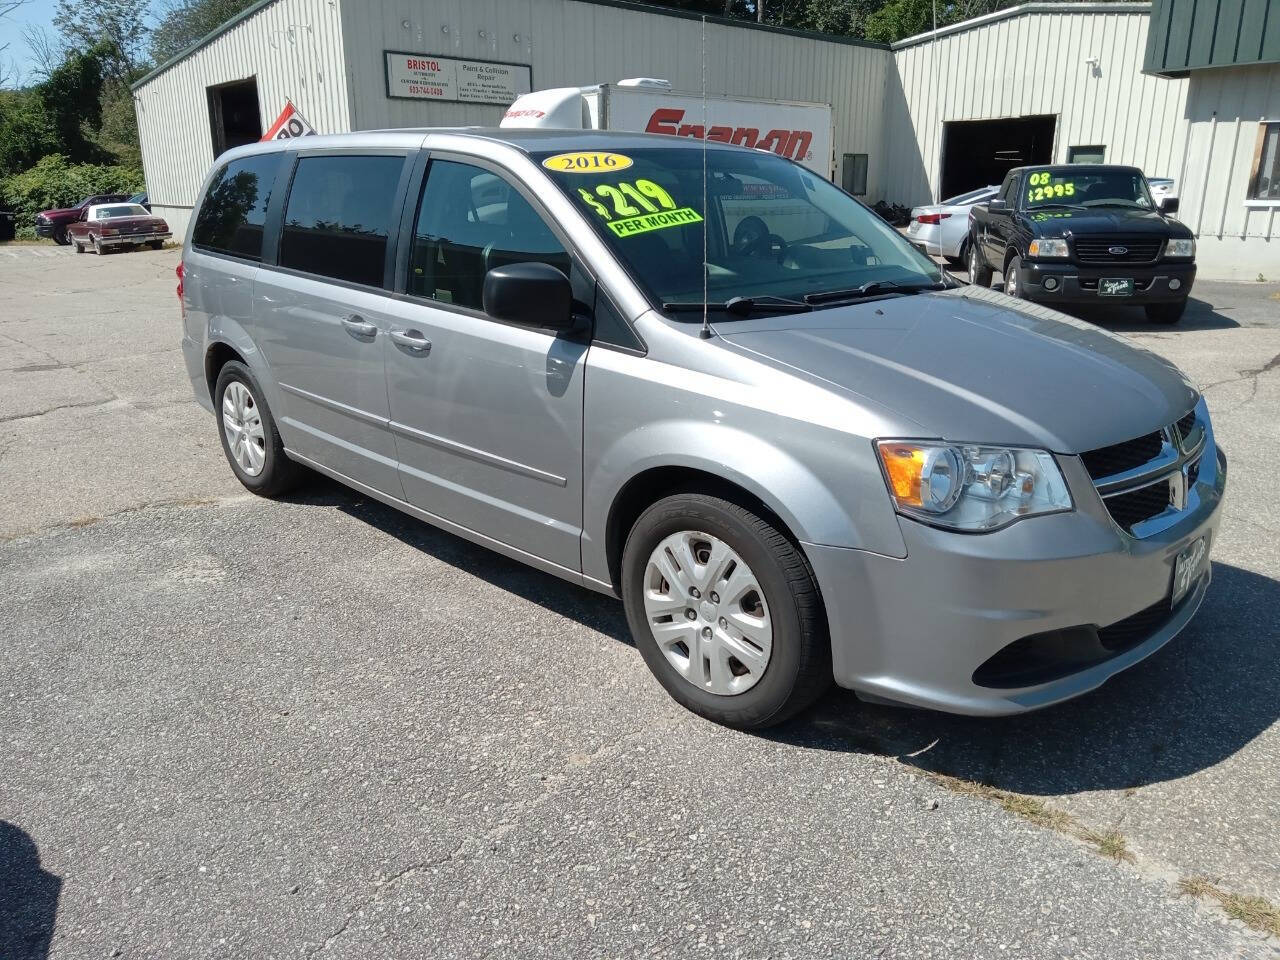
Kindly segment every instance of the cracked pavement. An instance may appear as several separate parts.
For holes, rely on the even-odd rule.
[[[774,957],[1277,957],[1277,945],[1175,890],[1178,877],[1206,873],[1227,890],[1280,900],[1280,659],[1280,525],[1266,451],[1280,439],[1280,304],[1252,285],[1202,284],[1185,325],[1169,330],[1124,317],[1105,322],[1179,363],[1205,390],[1232,467],[1227,520],[1214,550],[1215,582],[1201,614],[1179,641],[1088,697],[1047,712],[997,722],[867,706],[840,692],[767,737],[722,730],[685,713],[663,694],[629,643],[620,606],[456,539],[325,481],[275,504],[246,495],[225,467],[212,420],[192,402],[178,350],[172,252],[0,261],[0,613],[5,667],[0,685],[0,957],[103,957]],[[1096,832],[1119,830],[1136,862],[1115,864],[1069,836],[1036,826],[982,797],[949,792],[928,774],[941,773],[1034,797]]]

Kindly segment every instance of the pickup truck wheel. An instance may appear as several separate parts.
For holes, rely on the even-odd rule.
[[[1158,303],[1145,305],[1145,312],[1149,322],[1171,325],[1177,323],[1182,317],[1186,309],[1187,301],[1185,299],[1180,301],[1171,303]]]
[[[989,287],[992,279],[992,270],[986,263],[978,244],[969,240],[967,256],[968,272],[970,283],[984,287]]]
[[[645,662],[668,693],[686,708],[717,723],[745,730],[776,725],[813,703],[831,682],[830,644],[820,597],[809,565],[795,544],[768,522],[738,504],[714,496],[690,493],[669,496],[649,507],[634,524],[623,551],[622,592],[629,625]]]
[[[1004,292],[1011,297],[1018,299],[1025,299],[1018,272],[1021,266],[1021,259],[1016,254],[1007,264],[1004,273]]]
[[[60,225],[53,230],[52,238],[57,245],[67,245],[70,241],[66,226]]]
[[[288,458],[271,413],[264,399],[261,387],[245,365],[237,361],[229,361],[221,367],[214,391],[215,408],[218,412],[221,439],[224,453],[237,478],[251,492],[267,497],[280,495],[295,486],[303,473],[303,467]]]

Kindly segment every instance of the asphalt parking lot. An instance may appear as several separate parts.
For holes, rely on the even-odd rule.
[[[1200,283],[1187,319],[1175,329],[1148,326],[1139,311],[1091,318],[1176,361],[1205,393],[1230,464],[1229,498],[1208,599],[1191,628],[1157,655],[1080,701],[1019,719],[977,720],[872,706],[835,691],[812,712],[764,736],[725,731],[680,710],[659,688],[630,644],[619,604],[517,565],[320,479],[282,503],[247,496],[225,466],[212,419],[193,403],[179,353],[173,250],[84,258],[0,248],[0,836],[0,958],[551,957],[1276,957],[1280,942],[1231,917],[1280,902],[1280,522],[1273,463],[1280,436],[1280,286]],[[1186,895],[1181,885],[1199,877],[1233,901]]]

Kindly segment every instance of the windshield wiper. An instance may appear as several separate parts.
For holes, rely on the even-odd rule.
[[[916,293],[926,290],[938,290],[947,289],[948,285],[942,281],[923,284],[903,284],[890,280],[874,280],[853,288],[806,294],[803,298],[806,304],[817,305],[842,300],[874,296],[884,293]]]
[[[701,312],[705,309],[710,311],[725,312],[744,317],[756,312],[772,312],[783,313],[806,312],[812,309],[809,303],[768,295],[755,297],[737,296],[721,303],[696,301],[664,302],[662,306],[665,312]]]
[[[1035,210],[1047,208],[1080,209],[1085,208],[1080,204],[1075,204],[1052,202],[1036,203],[1031,209]]]

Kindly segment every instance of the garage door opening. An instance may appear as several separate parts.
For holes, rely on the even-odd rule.
[[[215,157],[232,148],[259,141],[263,135],[256,78],[249,79],[207,88],[213,150]]]
[[[1053,114],[994,120],[945,122],[943,132],[941,181],[943,198],[951,197],[983,186],[1000,184],[1008,170],[1018,166],[1051,163],[1056,119]]]

